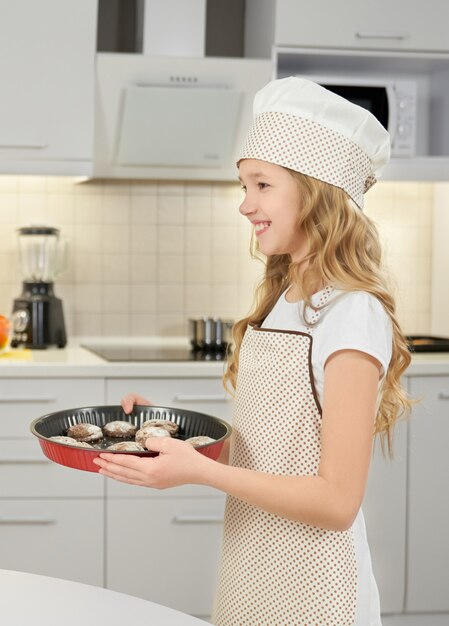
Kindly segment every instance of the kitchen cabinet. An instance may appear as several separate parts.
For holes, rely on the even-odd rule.
[[[330,48],[346,48],[380,50],[435,51],[449,52],[449,39],[447,35],[447,25],[449,21],[449,4],[444,0],[430,0],[424,4],[419,0],[411,0],[406,4],[384,0],[378,0],[375,5],[367,0],[319,0],[313,3],[298,2],[298,0],[276,0],[274,44],[278,46],[294,46]]]
[[[107,499],[107,537],[108,553],[106,577],[108,588],[144,598],[196,616],[210,616],[220,557],[224,497],[191,498],[169,498],[147,497],[132,500]]]
[[[101,586],[103,581],[104,544],[103,540],[104,516],[104,505],[101,499],[2,499],[0,501],[0,562],[2,568],[23,571]]]
[[[41,0],[37,2],[30,0],[0,0],[0,78],[2,86],[2,96],[0,100],[0,174],[45,174],[86,175],[91,172],[94,124],[94,81],[96,42],[97,0]]]
[[[193,484],[167,490],[154,490],[107,481],[107,540],[108,552],[106,579],[109,588],[145,598],[197,616],[209,616],[211,612],[220,551],[225,496],[213,489]],[[184,408],[213,415],[230,421],[232,404],[223,387],[221,378],[154,378],[106,380],[107,403],[116,404],[125,395],[132,391],[142,395],[157,405]]]
[[[394,441],[394,455],[393,460],[383,456],[379,442],[376,442],[375,451],[371,464],[366,492],[362,508],[365,517],[368,540],[370,547],[373,569],[379,591],[382,613],[400,613],[403,609],[406,582],[405,567],[406,562],[407,500],[407,423],[401,420],[396,427]]]
[[[30,433],[29,426],[33,419],[47,413],[70,407],[104,404],[104,383],[102,378],[77,379],[25,378],[0,379],[0,561],[1,567],[70,579],[97,585],[103,585],[104,556],[104,479],[96,474],[78,471],[50,462],[43,454],[35,437]]]
[[[409,461],[409,484],[407,557],[407,591],[405,607],[408,612],[449,612],[449,579],[448,575],[449,547],[447,536],[449,525],[449,508],[448,487],[449,465],[448,445],[449,437],[449,376],[412,376],[410,380],[410,393],[412,397],[422,401],[415,406],[410,422]]]

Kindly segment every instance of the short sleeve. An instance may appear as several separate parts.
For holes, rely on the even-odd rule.
[[[391,359],[392,351],[392,322],[379,300],[370,293],[359,291],[344,293],[336,297],[322,316],[320,326],[316,357],[319,364],[323,369],[328,358],[335,352],[346,349],[357,350],[368,354],[376,359],[382,365],[381,378],[385,375]]]

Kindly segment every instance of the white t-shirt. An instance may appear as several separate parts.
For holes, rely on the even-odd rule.
[[[311,361],[315,386],[321,405],[323,401],[324,377],[324,367],[327,360],[334,352],[344,349],[352,349],[364,352],[375,358],[381,365],[381,379],[384,375],[391,359],[392,349],[392,322],[379,300],[369,293],[361,291],[344,292],[336,289],[330,297],[327,306],[322,310],[318,323],[310,330],[303,319],[304,301],[291,303],[287,301],[284,292],[262,324],[264,328],[298,331],[309,333],[313,336]],[[312,304],[317,304],[323,292],[321,291],[312,296]],[[310,319],[310,313],[306,311],[306,317]]]
[[[289,303],[283,293],[263,323],[262,327],[283,330],[290,330],[310,333],[313,337],[311,358],[314,381],[319,400],[322,406],[324,385],[324,367],[327,360],[334,352],[344,349],[352,349],[364,352],[375,358],[381,365],[380,385],[390,362],[392,351],[392,323],[380,302],[369,293],[360,291],[346,292],[335,290],[328,300],[328,306],[322,311],[319,319],[312,332],[303,319],[304,301]],[[381,626],[379,594],[372,570],[372,566],[363,513],[360,509],[352,526],[357,566],[357,594],[356,615],[354,626]],[[312,304],[317,305],[323,292],[319,292],[312,297]],[[306,312],[306,317],[310,320],[310,312]]]

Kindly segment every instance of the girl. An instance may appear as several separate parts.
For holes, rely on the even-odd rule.
[[[104,475],[131,484],[162,488],[188,483],[205,484],[227,493],[222,560],[213,623],[222,626],[279,626],[285,624],[308,626],[380,626],[378,591],[374,580],[361,507],[375,433],[391,452],[392,428],[399,414],[410,408],[399,381],[411,358],[395,316],[395,305],[381,270],[381,256],[377,230],[363,212],[363,194],[373,183],[389,156],[389,135],[370,113],[307,80],[294,77],[271,82],[255,96],[254,121],[237,166],[245,195],[239,211],[253,223],[257,252],[266,257],[266,273],[257,291],[252,313],[234,326],[235,349],[229,360],[225,380],[235,390],[234,435],[217,463],[202,455],[183,442],[169,438],[147,439],[146,447],[160,453],[158,457],[148,458],[103,454],[98,462]],[[126,411],[145,400],[130,394],[122,402]]]

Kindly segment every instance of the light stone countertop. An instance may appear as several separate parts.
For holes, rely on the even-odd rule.
[[[47,350],[14,350],[5,354],[0,354],[0,377],[5,378],[27,377],[34,378],[73,378],[100,377],[117,378],[152,377],[171,378],[221,378],[224,368],[224,362],[109,362],[82,347],[82,343],[99,346],[128,344],[164,347],[188,347],[188,340],[179,337],[165,338],[158,337],[130,338],[85,337],[72,339],[65,349],[52,348]],[[420,353],[414,355],[406,375],[423,375],[428,376],[449,375],[449,353]]]
[[[0,378],[28,377],[33,378],[89,378],[93,377],[122,378],[146,377],[177,378],[222,378],[224,367],[224,361],[204,362],[199,361],[185,362],[109,362],[83,347],[83,343],[98,347],[105,345],[144,345],[162,347],[189,347],[188,339],[177,337],[162,338],[158,337],[132,338],[126,337],[85,337],[72,339],[64,349],[50,348],[46,350],[14,350],[0,355]]]

